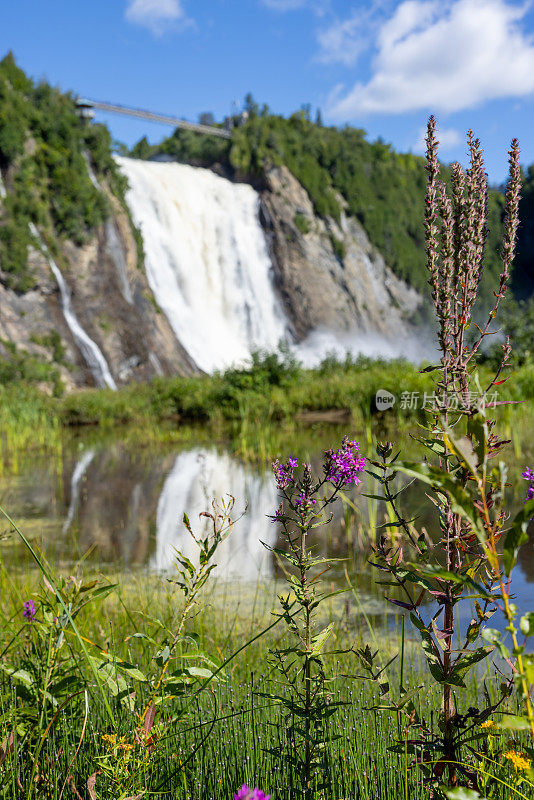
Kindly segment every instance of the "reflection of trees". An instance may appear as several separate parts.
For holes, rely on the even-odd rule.
[[[121,443],[115,443],[97,453],[87,470],[81,487],[77,517],[77,550],[82,553],[96,546],[96,560],[117,561],[128,564],[145,562],[149,554],[150,533],[154,523],[159,493],[164,476],[172,463],[172,456],[151,456],[148,461],[144,452],[125,448]]]

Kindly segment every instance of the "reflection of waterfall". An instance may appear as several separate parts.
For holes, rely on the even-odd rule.
[[[207,533],[210,520],[197,517],[200,512],[210,510],[211,499],[231,494],[236,498],[236,511],[242,510],[248,501],[248,510],[244,517],[236,524],[226,540],[221,545],[214,560],[218,566],[216,572],[220,577],[238,576],[243,580],[255,580],[261,572],[262,577],[270,574],[271,564],[268,551],[262,546],[261,541],[273,545],[276,538],[276,527],[265,515],[273,514],[277,503],[277,491],[271,476],[262,476],[249,471],[228,455],[202,449],[196,449],[179,454],[165,482],[159,499],[157,513],[157,543],[151,566],[156,569],[170,569],[175,548],[180,549],[189,559],[196,559],[197,550],[182,521],[184,511],[188,514],[194,533]]]
[[[64,317],[77,345],[90,369],[96,384],[100,387],[106,386],[113,389],[117,388],[105,359],[97,344],[92,340],[81,326],[72,308],[70,291],[58,266],[57,266],[34,224],[30,222],[30,231],[40,244],[58,284],[60,291],[62,308]]]
[[[270,280],[271,266],[266,243],[259,219],[259,196],[248,184],[234,184],[210,171],[174,163],[159,163],[120,158],[118,162],[129,181],[128,201],[134,221],[142,230],[148,281],[157,302],[166,315],[177,338],[200,368],[209,371],[247,360],[255,348],[274,350],[286,331],[286,321]]]
[[[63,527],[63,533],[67,532],[71,525],[78,507],[79,499],[79,494],[80,484],[89,466],[95,455],[95,451],[91,449],[84,453],[80,460],[76,464],[71,477],[70,498],[70,502],[68,512]]]

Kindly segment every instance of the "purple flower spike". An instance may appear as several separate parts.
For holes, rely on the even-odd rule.
[[[276,510],[274,515],[268,515],[271,521],[271,522],[275,523],[281,521],[283,517],[284,513],[283,502],[281,502],[279,506]]]
[[[294,481],[293,474],[294,469],[298,467],[298,463],[296,459],[290,457],[286,463],[282,464],[277,460],[272,463],[273,472],[275,477],[278,488],[282,490],[284,489]]]
[[[295,506],[301,511],[307,510],[317,503],[317,499],[310,497],[309,498],[303,490],[299,495],[294,501]]]
[[[530,467],[526,467],[524,472],[522,473],[522,477],[529,482],[530,485],[528,486],[527,493],[525,498],[525,502],[527,502],[534,499],[534,468]]]
[[[234,796],[234,800],[270,800],[270,795],[265,795],[264,792],[257,788],[253,789],[244,784],[242,786]]]
[[[24,602],[23,607],[23,615],[27,620],[31,622],[34,618],[36,614],[35,606],[33,600],[29,599],[28,601]]]
[[[355,441],[345,437],[342,442],[342,447],[335,451],[331,450],[326,451],[325,456],[325,477],[334,484],[339,486],[343,486],[352,484],[357,485],[361,483],[361,479],[357,473],[364,471],[366,462],[364,457],[359,451],[359,444]]]

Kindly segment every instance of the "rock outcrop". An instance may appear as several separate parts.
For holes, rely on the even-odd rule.
[[[377,333],[386,338],[396,338],[409,335],[414,329],[410,319],[422,301],[421,296],[393,274],[378,251],[371,245],[365,232],[357,221],[342,214],[341,222],[317,217],[307,192],[286,167],[273,167],[266,174],[267,189],[262,192],[262,221],[269,241],[276,285],[297,339],[303,339],[312,329],[322,328],[341,333]]]
[[[117,385],[123,385],[132,381],[145,381],[157,375],[190,374],[195,371],[195,366],[175,337],[165,317],[155,302],[144,272],[138,265],[137,248],[128,216],[116,198],[104,189],[110,201],[112,212],[106,223],[98,228],[84,246],[79,247],[68,241],[62,244],[55,259],[71,292],[73,309],[82,327],[101,350]],[[0,273],[0,354],[9,357],[9,342],[22,352],[48,362],[58,370],[66,390],[94,384],[94,379],[78,348],[62,312],[59,289],[46,257],[40,250],[31,248],[28,262],[35,278],[35,288],[21,295],[6,287]]]
[[[310,332],[322,328],[337,334],[368,334],[396,341],[415,332],[410,319],[422,301],[420,296],[387,268],[381,255],[373,248],[359,222],[342,214],[341,222],[317,217],[307,192],[285,166],[268,169],[261,197],[260,217],[268,242],[273,268],[273,281],[295,340],[302,341]],[[137,245],[129,215],[107,186],[99,184],[91,171],[93,184],[107,195],[112,211],[107,221],[95,229],[85,245],[77,246],[70,241],[53,243],[54,257],[72,295],[72,307],[80,324],[102,352],[117,387],[133,381],[145,381],[157,375],[192,374],[197,368],[175,335],[167,319],[157,305],[138,257]],[[45,254],[35,247],[29,251],[29,266],[35,278],[35,288],[20,294],[12,290],[0,271],[0,356],[13,359],[13,350],[48,363],[59,373],[66,390],[94,385],[94,379],[65,319],[59,289]]]

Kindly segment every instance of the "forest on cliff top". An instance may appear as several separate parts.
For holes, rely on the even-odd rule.
[[[266,105],[260,108],[250,95],[246,99],[247,121],[234,128],[231,140],[223,140],[178,129],[156,146],[143,139],[130,150],[130,156],[144,158],[165,154],[185,163],[210,167],[220,164],[233,178],[250,181],[261,187],[263,176],[270,165],[286,165],[307,190],[318,215],[339,219],[343,211],[357,219],[392,270],[419,291],[427,292],[426,261],[423,224],[426,175],[423,157],[395,152],[391,145],[381,140],[369,142],[363,129],[346,126],[340,128],[323,126],[319,113],[314,121],[307,106],[286,118],[272,113]],[[29,222],[34,222],[44,231],[53,250],[55,241],[68,238],[79,244],[110,213],[106,199],[93,185],[84,159],[89,158],[95,171],[123,201],[126,185],[113,160],[113,150],[118,148],[105,125],[83,122],[76,112],[74,97],[42,81],[35,83],[17,66],[11,52],[0,63],[0,173],[7,192],[0,213],[0,282],[21,293],[34,286],[28,262]],[[528,298],[533,293],[534,215],[534,164],[523,171],[519,237],[513,287],[516,298]],[[490,287],[500,270],[499,242],[501,238],[504,201],[502,190],[493,187],[489,193],[488,216],[489,232],[481,300],[485,306],[491,299]],[[448,165],[442,165],[443,179],[451,180]]]

